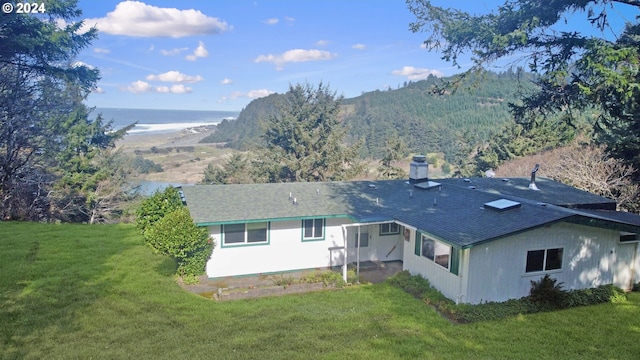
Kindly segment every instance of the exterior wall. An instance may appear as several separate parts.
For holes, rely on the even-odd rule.
[[[414,275],[419,274],[428,279],[431,285],[442,293],[447,297],[455,301],[460,301],[459,296],[461,293],[461,287],[463,283],[463,277],[450,272],[450,270],[443,267],[428,259],[414,253],[416,242],[421,240],[416,239],[416,231],[411,230],[410,241],[404,243],[403,260],[403,270],[407,270]],[[464,251],[461,257],[459,269],[464,269]]]
[[[457,302],[474,304],[491,301],[502,301],[529,295],[532,280],[538,280],[547,273],[563,284],[564,289],[583,289],[611,283],[626,290],[640,280],[636,274],[640,274],[640,243],[620,244],[617,231],[567,223],[559,223],[478,245],[460,252],[458,276],[430,260],[414,254],[416,231],[411,231],[410,241],[404,243],[403,254],[403,269],[415,274],[420,274],[447,297]],[[563,248],[562,269],[527,273],[526,268],[527,252],[531,250],[551,249],[552,248]]]
[[[368,225],[359,225],[361,234],[368,234],[368,247],[361,247],[359,256],[360,262],[369,261],[394,261],[403,259],[403,249],[404,243],[402,235],[402,226],[399,234],[387,235],[380,235],[380,228],[378,224],[372,224]],[[347,227],[348,251],[348,262],[355,263],[358,257],[356,245],[356,241],[358,230],[358,226]]]
[[[638,277],[640,273],[640,244],[635,242],[631,243],[626,243],[618,244],[613,284],[625,290],[631,290],[634,284],[640,280]]]
[[[268,244],[232,246],[223,247],[221,243],[221,226],[209,226],[209,231],[216,242],[216,245],[206,267],[206,275],[211,278],[281,272],[304,269],[323,268],[344,264],[344,250],[329,251],[330,247],[344,247],[344,237],[341,225],[351,223],[349,219],[337,218],[335,219],[326,219],[325,228],[325,237],[321,240],[302,241],[302,220],[275,221],[270,223],[270,228],[268,232],[269,240]]]
[[[617,231],[566,223],[559,223],[480,245],[470,248],[469,267],[465,274],[468,278],[467,292],[462,294],[463,302],[478,303],[489,301],[504,301],[511,298],[520,298],[529,294],[531,281],[538,280],[547,273],[563,284],[565,290],[588,288],[614,283],[614,279],[624,266],[616,261],[628,256],[629,249],[634,247],[627,244],[619,248],[619,235]],[[525,270],[527,251],[563,247],[562,269],[527,273]],[[617,254],[620,250],[624,254]]]

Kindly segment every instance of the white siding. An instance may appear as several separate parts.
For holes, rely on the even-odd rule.
[[[415,231],[411,231],[411,237],[409,242],[405,242],[404,250],[403,269],[408,271],[414,275],[419,274],[428,280],[432,286],[441,292],[447,297],[455,301],[460,301],[460,295],[464,289],[461,288],[462,282],[462,277],[454,274],[449,270],[422,256],[414,255],[416,238]],[[462,265],[463,258],[459,260]],[[464,267],[460,265],[460,268]]]
[[[401,229],[400,234],[394,235],[380,235],[379,224],[374,224],[370,225],[359,225],[361,234],[368,234],[369,240],[368,247],[360,247],[360,262],[369,261],[391,261],[402,260],[404,243]],[[348,261],[352,263],[356,262],[357,257],[356,238],[358,231],[358,226],[352,226],[348,228],[347,236],[348,240]]]
[[[518,298],[529,294],[532,280],[538,280],[547,273],[564,284],[564,289],[583,289],[613,283],[614,279],[617,243],[620,235],[616,231],[565,223],[559,223],[473,247],[470,253],[467,296],[465,302],[478,303],[488,301],[502,301],[512,298]],[[563,258],[562,269],[543,272],[525,273],[527,251],[554,248],[563,248]]]
[[[627,289],[632,282],[638,282],[638,277],[632,277],[640,271],[639,244],[619,244],[619,235],[617,231],[566,223],[558,223],[475,246],[461,251],[459,262],[459,275],[452,274],[448,270],[421,256],[415,256],[415,231],[411,231],[410,242],[405,242],[403,252],[403,268],[414,274],[420,274],[430,281],[430,284],[454,301],[473,304],[491,301],[503,301],[513,298],[520,298],[529,294],[532,280],[539,280],[546,272],[563,284],[565,290],[595,287],[604,284],[612,284]],[[529,273],[525,271],[527,251],[553,248],[563,248],[562,268],[558,270]]]
[[[618,245],[618,249],[616,253],[616,260],[614,276],[614,285],[626,290],[631,290],[634,283],[638,282],[638,276],[640,269],[640,259],[638,255],[639,247],[639,243],[622,243]]]
[[[225,247],[221,246],[220,226],[210,226],[209,230],[212,236],[216,241],[216,245],[206,267],[207,276],[212,278],[241,275],[258,274],[317,268],[324,268],[343,264],[344,254],[342,250],[329,251],[329,247],[344,247],[344,238],[341,225],[351,221],[344,219],[326,219],[325,239],[316,241],[302,241],[301,220],[281,221],[270,222],[269,244],[259,245]]]

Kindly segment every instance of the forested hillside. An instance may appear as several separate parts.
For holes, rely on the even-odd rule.
[[[385,141],[393,135],[398,135],[404,140],[410,152],[442,152],[450,156],[455,153],[457,140],[465,133],[478,141],[487,139],[491,131],[497,130],[512,119],[508,109],[508,103],[515,100],[518,92],[531,89],[530,76],[508,72],[499,74],[488,72],[480,78],[470,80],[454,92],[441,95],[434,94],[433,87],[453,79],[431,77],[425,80],[405,83],[401,88],[365,93],[355,98],[343,99],[340,117],[349,130],[347,139],[351,144],[360,139],[365,141],[360,153],[364,157],[381,157],[384,151]],[[202,142],[227,142],[230,147],[238,149],[246,149],[260,142],[261,129],[260,121],[273,114],[275,110],[274,102],[283,95],[274,94],[251,102],[240,114],[237,120],[222,122],[212,136],[207,138]]]
[[[233,120],[223,120],[217,127],[216,131],[201,141],[204,143],[227,143],[227,146],[236,149],[247,149],[258,143],[264,131],[260,123],[270,116],[274,114],[277,110],[275,105],[278,98],[283,96],[279,94],[273,94],[266,97],[260,98],[252,101],[242,110],[237,119]]]

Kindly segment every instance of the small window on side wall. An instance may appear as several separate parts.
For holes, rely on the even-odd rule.
[[[396,223],[384,223],[379,225],[380,227],[380,234],[381,236],[388,235],[395,235],[400,234],[400,226]]]
[[[532,272],[539,272],[544,271],[557,270],[562,268],[563,248],[553,248],[549,249],[533,250],[527,252],[527,258],[525,270],[527,273]]]
[[[316,219],[306,219],[302,221],[302,229],[303,233],[302,240],[305,241],[316,240],[320,240],[324,239],[325,219],[321,218]]]
[[[235,246],[259,244],[268,244],[269,241],[268,236],[269,222],[255,222],[257,223],[228,224],[222,225],[222,246]]]

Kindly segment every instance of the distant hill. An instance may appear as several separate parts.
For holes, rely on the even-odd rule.
[[[386,139],[395,134],[403,138],[410,151],[424,153],[443,152],[447,154],[454,151],[454,141],[457,135],[466,132],[474,135],[478,141],[486,140],[491,132],[499,129],[508,122],[513,121],[508,109],[508,103],[516,100],[518,92],[532,90],[531,75],[518,76],[512,72],[506,72],[499,74],[490,72],[472,80],[454,92],[441,95],[434,94],[433,90],[435,86],[451,80],[451,78],[437,78],[432,76],[425,80],[405,83],[401,88],[382,91],[367,92],[357,97],[343,100],[343,105],[340,116],[343,122],[349,129],[347,140],[351,143],[363,138],[365,144],[360,155],[364,157],[380,157],[383,152]],[[277,114],[276,99],[284,95],[275,94],[252,101],[239,115],[237,120],[225,121],[219,125],[217,131],[201,142],[226,142],[228,146],[237,149],[246,149],[261,141],[260,136],[263,131],[260,125],[262,119]]]
[[[205,143],[226,143],[228,147],[242,150],[247,149],[258,143],[261,135],[264,131],[261,122],[270,116],[277,114],[276,99],[284,96],[280,94],[271,94],[271,95],[253,100],[243,109],[235,120],[224,120],[216,126],[216,131],[199,142]]]

